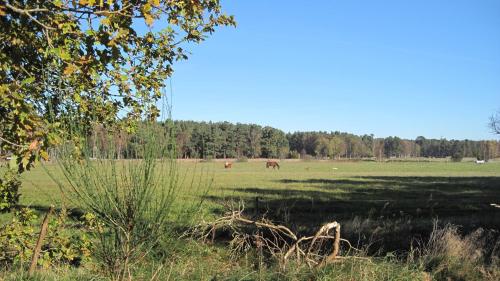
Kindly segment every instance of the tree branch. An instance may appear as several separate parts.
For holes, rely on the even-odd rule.
[[[500,111],[490,117],[490,121],[489,125],[493,132],[497,134],[500,134]]]
[[[25,145],[20,145],[12,142],[0,136],[0,140],[5,142],[13,146],[23,148],[28,147]]]
[[[11,5],[10,3],[6,2],[6,7],[17,13],[25,15],[32,19],[35,22],[44,28],[48,30],[54,30],[57,28],[50,27],[44,24],[31,15],[31,12],[39,12],[43,11],[45,12],[49,10],[45,9],[22,9]]]

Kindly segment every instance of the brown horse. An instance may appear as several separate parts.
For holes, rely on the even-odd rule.
[[[230,162],[225,162],[224,167],[225,169],[229,169],[232,168],[232,163]]]
[[[277,166],[278,169],[280,169],[280,167],[277,161],[268,160],[266,163],[266,168],[273,167],[274,170]]]

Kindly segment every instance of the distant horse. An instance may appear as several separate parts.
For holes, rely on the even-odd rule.
[[[278,163],[279,162],[273,161],[269,160],[271,161],[267,161],[266,164],[266,168],[273,167],[274,170],[277,166],[278,169],[280,169],[280,167]]]
[[[224,167],[225,169],[229,169],[232,168],[232,163],[230,162],[225,162]]]

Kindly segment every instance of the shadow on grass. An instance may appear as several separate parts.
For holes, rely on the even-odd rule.
[[[500,177],[405,177],[383,176],[365,176],[346,179],[308,179],[304,180],[288,179],[278,180],[283,185],[279,188],[257,187],[226,188],[225,196],[211,197],[212,200],[242,200],[245,204],[247,214],[254,216],[264,216],[289,226],[299,233],[310,232],[322,224],[335,220],[343,224],[343,235],[351,240],[357,241],[361,244],[372,243],[378,248],[389,250],[407,249],[415,238],[426,238],[430,233],[434,220],[459,225],[465,234],[478,228],[492,229],[497,232],[500,228],[500,210],[490,205],[500,200]]]
[[[50,206],[46,205],[37,205],[39,204],[31,205],[21,205],[21,204],[16,207],[17,209],[28,208],[35,210],[39,215],[41,217],[45,216],[48,212],[50,208]],[[69,217],[75,220],[81,220],[83,215],[85,214],[84,210],[83,210],[79,208],[67,208],[66,210]],[[62,209],[63,208],[57,207],[53,210],[57,213],[61,213]]]

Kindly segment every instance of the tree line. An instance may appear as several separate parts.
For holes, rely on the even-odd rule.
[[[224,158],[294,158],[299,159],[315,158],[320,159],[401,158],[424,157],[441,158],[450,157],[455,160],[460,160],[464,157],[471,157],[488,160],[500,156],[500,142],[491,140],[462,140],[430,139],[420,136],[413,140],[392,136],[384,138],[377,138],[369,134],[359,135],[337,131],[331,132],[315,131],[286,133],[279,129],[261,125],[224,122],[202,122],[177,120],[168,124],[160,122],[156,124],[158,128],[158,134],[164,134],[165,130],[159,128],[169,125],[175,141],[172,145],[176,147],[177,157],[186,159],[195,158],[209,159]],[[120,158],[130,158],[141,157],[140,146],[133,134],[128,134],[120,132],[111,145]],[[91,144],[96,148],[96,144],[103,146],[106,142],[95,140],[105,138],[107,134],[103,133],[104,127],[95,127],[94,132],[90,139]],[[107,147],[99,147],[100,150]]]

